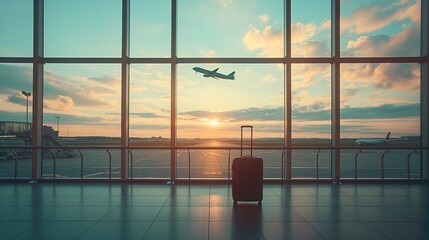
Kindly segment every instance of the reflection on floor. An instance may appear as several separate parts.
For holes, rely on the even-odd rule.
[[[133,239],[266,239],[367,239],[429,239],[429,184],[346,184],[338,185],[326,183],[312,184],[307,183],[281,184],[265,184],[262,207],[258,208],[256,203],[239,203],[238,207],[232,207],[231,185],[225,184],[177,184],[173,185],[132,183],[41,183],[0,183],[0,239]]]

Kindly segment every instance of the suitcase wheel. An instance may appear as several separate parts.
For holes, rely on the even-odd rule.
[[[234,207],[237,206],[237,202],[238,201],[234,200],[233,205]]]
[[[258,206],[261,206],[262,204],[262,202],[260,201],[258,201]]]

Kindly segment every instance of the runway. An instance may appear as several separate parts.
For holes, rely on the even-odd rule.
[[[391,150],[386,154],[386,150],[370,149],[360,152],[355,149],[341,150],[340,160],[341,178],[381,178],[383,173],[384,178],[408,178],[408,161],[410,168],[410,178],[419,178],[421,170],[421,154],[412,150]],[[107,152],[103,149],[83,149],[81,159],[80,155],[72,158],[57,158],[55,162],[53,158],[43,158],[42,169],[43,178],[53,178],[54,174],[56,178],[80,178],[82,173],[83,178],[120,178],[120,149],[114,149]],[[230,168],[234,158],[240,156],[240,150],[195,149],[177,150],[177,178],[218,178],[225,179],[232,176]],[[157,149],[151,150],[133,149],[130,154],[129,173],[132,178],[170,178],[170,161],[170,149]],[[292,178],[331,178],[331,170],[334,164],[331,158],[331,150],[327,149],[319,151],[315,149],[309,150],[301,149],[299,150],[292,150],[291,165]],[[264,158],[264,178],[271,179],[277,179],[282,177],[282,169],[287,167],[287,159],[282,159],[282,150],[254,150],[253,155]],[[0,164],[0,178],[15,178],[15,160],[2,160]],[[17,163],[17,178],[31,178],[31,159],[20,159]]]

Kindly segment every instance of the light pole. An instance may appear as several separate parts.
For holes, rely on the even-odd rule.
[[[28,104],[29,100],[28,99],[31,95],[31,93],[29,92],[23,91],[21,92],[25,97],[26,95],[26,121],[28,124]]]
[[[58,136],[59,134],[59,122],[60,116],[58,115],[54,117],[57,119],[57,126]]]

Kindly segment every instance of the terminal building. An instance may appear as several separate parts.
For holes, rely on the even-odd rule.
[[[0,2],[0,157],[0,228],[2,239],[363,239],[429,239],[429,157],[428,0],[349,0],[299,0],[63,0],[6,0]],[[263,158],[263,198],[261,206],[254,202],[240,202],[235,206],[232,198],[234,158],[250,154]],[[253,141],[249,140],[249,132],[239,135],[242,125],[254,127]]]

